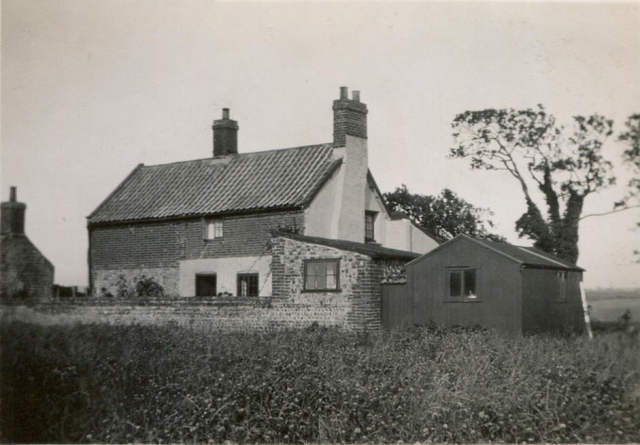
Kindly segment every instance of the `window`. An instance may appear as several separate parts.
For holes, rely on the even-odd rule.
[[[237,296],[246,297],[257,297],[259,294],[259,277],[258,273],[239,273],[237,276]]]
[[[215,296],[217,295],[217,278],[215,274],[196,274],[196,296],[200,297]]]
[[[556,284],[557,288],[556,295],[556,302],[567,302],[567,281],[568,275],[567,271],[556,271]]]
[[[477,269],[453,269],[449,271],[449,297],[452,298],[473,299],[477,299]]]
[[[375,241],[375,221],[377,212],[365,211],[365,241]]]
[[[223,237],[223,224],[222,220],[218,219],[204,219],[204,233],[203,235],[204,239],[211,240],[221,238]]]
[[[305,279],[304,286],[305,291],[332,291],[339,290],[339,260],[335,259],[336,260],[306,260],[304,274]]]

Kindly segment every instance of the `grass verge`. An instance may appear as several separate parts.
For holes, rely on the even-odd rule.
[[[0,325],[2,353],[0,439],[12,442],[174,443],[179,442],[219,443],[228,440],[239,443],[366,442],[551,442],[640,442],[640,348],[637,337],[619,333],[602,334],[590,342],[584,337],[507,339],[495,333],[477,330],[444,330],[421,328],[398,334],[350,333],[320,328],[286,332],[238,334],[196,331],[173,326],[39,326],[16,322]]]

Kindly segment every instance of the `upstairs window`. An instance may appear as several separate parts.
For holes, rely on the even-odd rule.
[[[210,240],[222,238],[223,236],[223,223],[221,219],[204,219],[204,239]]]
[[[449,298],[454,299],[468,299],[472,300],[478,298],[477,279],[477,269],[464,268],[466,269],[449,269],[448,273],[449,275]]]
[[[568,271],[556,271],[556,287],[557,285],[556,294],[556,302],[567,302],[567,287]]]
[[[339,260],[336,259],[332,260],[305,260],[304,271],[304,291],[334,291],[339,290]]]
[[[196,274],[196,296],[201,297],[217,296],[217,278],[215,274]]]
[[[259,294],[259,273],[239,273],[237,276],[237,296],[242,297],[257,297]]]
[[[377,212],[367,211],[365,213],[365,242],[370,242],[375,241],[375,221]]]

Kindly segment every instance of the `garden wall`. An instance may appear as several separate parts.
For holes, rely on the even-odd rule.
[[[0,305],[0,314],[2,323],[15,320],[46,325],[59,324],[91,323],[160,325],[167,324],[206,329],[233,331],[245,330],[264,331],[292,328],[303,328],[315,323],[325,326],[349,327],[346,322],[346,308],[338,306],[323,306],[292,303],[276,298],[236,298],[192,299],[129,300],[98,298],[83,298],[56,300],[47,302],[18,302]]]

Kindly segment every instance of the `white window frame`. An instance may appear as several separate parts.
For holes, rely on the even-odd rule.
[[[211,240],[223,238],[224,232],[223,220],[218,218],[213,218],[209,219],[205,219],[203,223],[203,238],[206,240]]]

